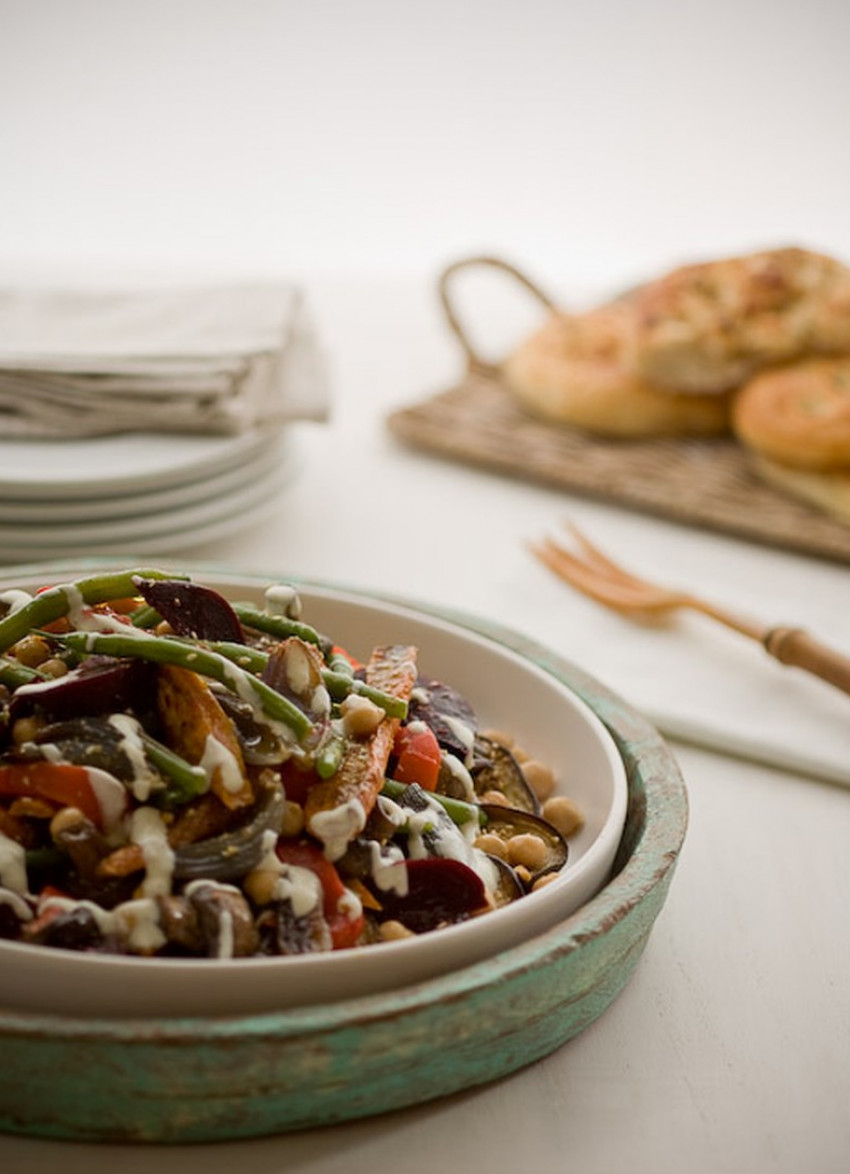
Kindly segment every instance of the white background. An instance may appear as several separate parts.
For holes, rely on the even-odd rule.
[[[486,249],[514,259],[554,289],[631,280],[670,262],[792,241],[850,256],[850,165],[848,157],[850,6],[842,0],[436,0],[424,4],[391,0],[146,0],[0,0],[0,261],[181,268],[311,276],[318,273],[427,274],[459,255]]]
[[[637,704],[694,706],[728,733],[738,722],[774,753],[786,743],[848,762],[846,708],[818,682],[785,675],[756,649],[695,619],[646,632],[567,591],[528,558],[523,545],[570,512],[603,546],[643,572],[686,584],[764,621],[804,623],[850,653],[845,567],[786,555],[405,452],[382,428],[385,412],[446,384],[460,369],[434,296],[434,277],[450,259],[487,250],[515,261],[568,301],[692,258],[795,242],[850,259],[850,4],[843,0],[671,0],[358,2],[0,1],[0,274],[203,273],[296,277],[308,284],[336,372],[333,421],[304,434],[304,464],[273,521],[206,548],[198,557],[247,569],[273,567],[463,607],[516,626],[597,674]],[[540,1064],[483,1090],[392,1116],[286,1138],[185,1150],[64,1145],[0,1136],[2,1172],[57,1171],[303,1171],[574,1170],[583,1174],[718,1174],[845,1174],[850,1147],[848,789],[678,744],[691,802],[690,830],[670,897],[632,983],[592,1028]],[[371,521],[391,505],[418,524],[404,549],[369,541]],[[512,317],[494,310],[498,337]]]

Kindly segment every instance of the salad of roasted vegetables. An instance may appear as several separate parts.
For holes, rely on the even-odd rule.
[[[477,917],[522,897],[555,878],[568,859],[568,839],[582,818],[568,798],[554,794],[552,772],[511,745],[510,737],[481,731],[472,705],[449,684],[421,675],[416,647],[391,643],[370,649],[364,664],[302,618],[298,591],[287,584],[270,585],[261,604],[239,603],[184,575],[144,568],[96,574],[29,593],[16,590],[0,593],[0,938],[47,947],[136,956],[229,958],[302,954],[392,941]]]

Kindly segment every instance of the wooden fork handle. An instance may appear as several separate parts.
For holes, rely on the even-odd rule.
[[[850,659],[816,640],[800,628],[777,627],[769,630],[763,637],[763,645],[768,653],[783,664],[800,668],[817,676],[845,692],[850,694]]]

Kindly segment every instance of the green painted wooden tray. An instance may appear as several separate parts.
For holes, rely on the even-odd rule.
[[[0,1011],[0,1130],[67,1139],[180,1143],[259,1136],[364,1117],[446,1095],[505,1076],[554,1051],[595,1021],[616,997],[633,972],[666,897],[687,826],[687,795],[676,761],[657,732],[621,699],[579,668],[500,628],[475,624],[478,631],[522,652],[568,685],[592,707],[611,732],[627,765],[630,808],[612,879],[598,895],[553,929],[494,958],[393,993],[282,1012],[233,1018],[118,1021],[74,1019]]]

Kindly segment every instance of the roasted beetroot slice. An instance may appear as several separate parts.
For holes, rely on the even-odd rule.
[[[443,924],[462,921],[484,906],[485,900],[485,889],[481,878],[468,866],[458,860],[437,858],[407,861],[408,891],[403,897],[391,891],[380,893],[380,899],[386,916],[399,921],[415,933],[427,932]]]
[[[139,592],[148,604],[155,609],[170,626],[177,635],[206,640],[217,640],[244,643],[245,639],[241,624],[229,602],[218,592],[208,587],[183,580],[149,580],[140,578],[136,582]]]
[[[137,714],[148,712],[152,706],[155,687],[156,665],[145,661],[105,657],[91,657],[78,669],[60,678],[19,687],[11,698],[9,712],[10,722],[38,710],[49,722],[129,710]]]

